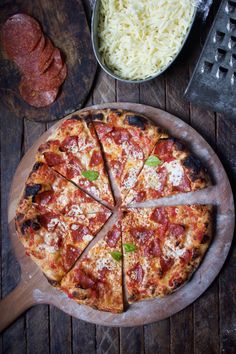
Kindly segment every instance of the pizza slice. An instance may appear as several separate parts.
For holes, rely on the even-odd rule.
[[[143,166],[144,162],[150,154],[156,142],[162,134],[159,128],[151,124],[144,116],[131,112],[120,110],[107,109],[107,110],[96,111],[96,113],[91,113],[94,125],[99,138],[102,145],[106,160],[112,176],[116,184],[119,189],[122,200],[128,192],[135,184],[138,176]]]
[[[79,214],[85,214],[109,211],[106,207],[102,205],[92,198],[79,188],[56,172],[45,163],[35,163],[31,172],[27,180],[23,195],[23,199],[25,199],[27,204],[29,201],[42,211],[46,208],[64,214],[68,216],[73,217]]]
[[[172,195],[177,193],[194,191],[205,188],[211,184],[209,176],[197,158],[190,154],[190,153],[180,141],[170,137],[164,137],[157,142],[151,154],[145,162],[143,169],[138,178],[136,185],[129,192],[125,201],[126,205],[132,202],[141,202],[158,198]]]
[[[129,303],[141,300],[163,296],[172,292],[189,279],[200,263],[209,245],[212,234],[211,206],[199,205],[168,207],[133,209],[128,209],[122,223],[122,236],[125,278],[125,282],[128,293],[128,299]]]
[[[73,218],[61,214],[45,208],[40,210],[28,200],[24,200],[18,207],[16,214],[16,229],[19,237],[26,250],[26,254],[30,256],[33,260],[42,270],[52,284],[59,281],[69,270],[86,247],[93,238],[99,231],[111,214],[110,212],[99,213],[84,215],[79,215]]]
[[[38,162],[43,162],[47,164],[62,175],[75,183],[82,189],[88,193],[97,200],[102,201],[112,206],[114,205],[113,197],[110,186],[108,177],[104,167],[103,159],[99,142],[93,126],[89,121],[87,115],[81,113],[80,115],[76,114],[72,115],[69,119],[65,120],[53,134],[49,137],[48,141],[40,146],[38,150],[37,157]]]
[[[122,277],[122,263],[121,240],[121,225],[120,220],[118,220],[104,238],[96,243],[89,251],[87,255],[79,260],[77,262],[70,272],[62,279],[61,285],[61,289],[68,294],[68,296],[80,304],[88,305],[100,310],[114,312],[123,312]]]

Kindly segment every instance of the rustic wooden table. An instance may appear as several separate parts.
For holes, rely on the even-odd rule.
[[[86,354],[95,353],[130,353],[158,353],[162,354],[169,353],[179,354],[192,353],[236,353],[236,299],[235,295],[236,249],[233,245],[224,267],[217,278],[207,291],[193,304],[172,317],[157,323],[140,327],[126,328],[113,328],[93,325],[73,318],[53,307],[45,305],[39,305],[29,310],[1,334],[0,353],[28,353],[37,354],[81,353]],[[125,84],[114,80],[99,70],[89,99],[85,105],[115,101],[138,102],[161,108],[175,114],[195,128],[209,143],[216,151],[226,169],[235,193],[236,168],[236,120],[213,112],[200,109],[183,101],[183,93],[186,87],[210,25],[219,1],[216,0],[206,23],[198,23],[185,49],[172,68],[168,70],[166,74],[146,84],[136,85]],[[5,110],[1,107],[1,229],[2,237],[0,258],[1,266],[1,297],[6,296],[16,285],[20,277],[20,270],[12,250],[8,235],[7,224],[7,199],[12,177],[21,158],[33,143],[50,125],[32,122],[17,117],[11,112]],[[83,0],[89,17],[90,12],[89,1]]]

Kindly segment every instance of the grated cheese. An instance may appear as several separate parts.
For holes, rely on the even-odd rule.
[[[181,46],[192,19],[194,7],[192,0],[101,0],[99,24],[98,28],[99,44],[99,51],[102,57],[103,63],[109,67],[114,73],[123,78],[133,80],[144,79],[154,75],[161,71],[173,58],[176,54]]]

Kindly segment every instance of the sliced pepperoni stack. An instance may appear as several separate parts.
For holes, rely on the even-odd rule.
[[[15,14],[9,18],[5,23],[2,30],[2,41],[8,57],[16,63],[23,75],[19,86],[19,90],[22,97],[27,103],[35,107],[44,107],[49,105],[55,101],[60,87],[66,78],[67,72],[67,65],[62,61],[60,50],[54,46],[50,39],[44,35],[38,22],[31,17],[25,14]]]

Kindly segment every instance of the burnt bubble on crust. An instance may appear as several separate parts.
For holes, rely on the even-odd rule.
[[[120,111],[114,108],[111,108],[110,111],[114,113],[118,116],[121,116],[122,115],[122,111]]]
[[[142,116],[136,115],[127,114],[126,117],[126,121],[129,125],[138,127],[139,128],[142,130],[145,130],[145,128],[148,123],[147,119]]]
[[[31,196],[34,197],[41,189],[42,185],[40,184],[35,184],[31,185],[28,185],[26,186],[24,195],[26,198]]]
[[[32,170],[32,172],[34,172],[38,170],[43,164],[42,162],[36,162],[33,167]]]
[[[190,170],[191,170],[191,176],[190,176],[193,181],[198,178],[198,177],[202,170],[202,165],[200,161],[195,157],[192,155],[190,155],[186,157],[183,162],[183,166]]]
[[[55,287],[59,285],[59,282],[55,280],[48,278],[44,273],[44,275],[49,283],[51,285]]]
[[[91,116],[92,120],[101,120],[101,122],[104,118],[104,114],[100,112],[101,113],[93,113],[92,111]]]
[[[70,118],[67,119],[76,120],[82,120],[81,116],[77,114],[73,114]]]
[[[39,220],[35,220],[29,219],[25,221],[24,221],[22,225],[21,226],[21,232],[24,236],[26,231],[29,228],[31,228],[36,231],[40,229],[41,226],[40,225],[38,221]]]

